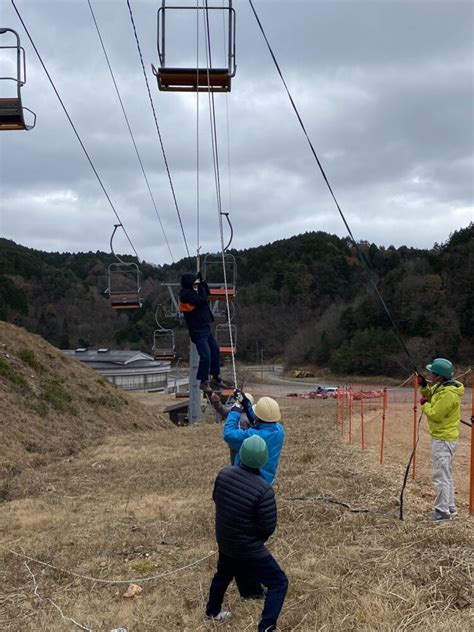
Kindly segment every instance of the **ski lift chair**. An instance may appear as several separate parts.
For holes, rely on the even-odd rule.
[[[173,360],[176,358],[175,343],[175,335],[172,329],[160,328],[154,331],[153,344],[152,350],[154,359],[157,360]]]
[[[138,309],[142,307],[143,302],[140,296],[140,272],[137,264],[121,262],[122,263],[113,263],[109,265],[108,270],[109,280],[108,291],[110,303],[112,308],[118,310]]]
[[[157,18],[157,46],[160,65],[158,69],[152,66],[153,72],[157,78],[159,91],[192,92],[229,92],[231,88],[231,80],[235,75],[236,70],[235,61],[235,14],[231,0],[221,6],[170,6],[166,6],[166,1],[162,0],[162,6],[158,9]],[[227,16],[227,26],[228,30],[227,41],[227,67],[215,68],[200,67],[194,68],[184,67],[169,67],[166,62],[166,43],[167,39],[166,30],[166,14],[171,10],[180,10],[205,11],[208,17],[208,10],[223,11]]]
[[[141,285],[140,278],[140,271],[138,265],[133,262],[124,262],[115,252],[113,246],[113,240],[118,227],[123,229],[122,224],[115,224],[114,229],[110,238],[110,248],[117,261],[108,266],[108,287],[106,291],[109,296],[109,300],[112,308],[116,310],[128,310],[141,308],[143,302],[140,296]]]
[[[8,76],[0,76],[0,81],[13,81],[16,85],[16,97],[0,98],[0,131],[29,130],[35,126],[36,120],[36,114],[22,105],[21,92],[21,88],[26,82],[26,72],[25,51],[20,45],[20,38],[15,30],[8,28],[0,28],[0,35],[8,33],[13,33],[16,39],[16,45],[0,45],[0,52],[12,49],[16,51],[16,76],[12,77]],[[25,121],[24,110],[30,112],[33,116],[33,121],[30,125]]]
[[[218,324],[215,329],[216,337],[217,344],[218,344],[220,353],[226,355],[235,354],[237,350],[236,346],[237,338],[237,330],[235,325],[223,324]]]
[[[179,308],[179,301],[178,296],[180,284],[178,283],[162,283],[161,285],[166,287],[168,291],[169,296],[169,300],[163,306],[163,313],[166,319],[171,319],[181,321],[183,316]],[[159,327],[162,328],[157,319],[157,314],[155,314],[155,319]]]
[[[236,295],[236,289],[235,285],[236,281],[237,267],[235,257],[227,252],[224,255],[224,264],[226,272],[226,278],[224,278],[222,257],[206,255],[203,262],[203,276],[206,280],[210,291],[210,301],[227,300],[232,301]]]

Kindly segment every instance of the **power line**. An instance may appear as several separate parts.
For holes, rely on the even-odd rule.
[[[72,120],[60,95],[49,73],[35,44],[16,5],[14,0],[11,0],[14,9],[31,43],[54,91],[79,142],[88,161],[106,197],[117,219],[122,226],[128,241],[139,262],[140,258],[137,252],[109,195],[85,146]]]
[[[101,33],[90,0],[87,0],[94,23],[100,42],[107,64],[123,114],[140,166],[146,183],[151,200],[167,246],[172,260],[174,262],[173,256],[163,224],[159,213],[157,207],[145,170],[130,124],[112,68],[110,62]]]
[[[277,60],[253,4],[252,0],[249,0],[250,5],[275,66],[284,86],[291,104],[299,122],[317,164],[342,220],[347,230],[351,240],[360,260],[367,270],[369,281],[378,297],[390,322],[396,336],[407,356],[415,373],[418,374],[414,361],[409,351],[400,334],[393,318],[372,276],[372,270],[364,254],[360,249],[353,235],[349,225],[338,202],[330,183],[305,127],[302,119],[289,89],[283,75]]]
[[[131,22],[138,51],[149,98],[150,103],[154,118],[156,128],[159,139],[165,165],[171,190],[179,222],[185,245],[187,256],[190,257],[190,254],[184,229],[171,175],[159,125],[152,97],[150,88],[145,69],[142,53],[131,6],[130,4],[130,0],[126,0],[129,11]]]

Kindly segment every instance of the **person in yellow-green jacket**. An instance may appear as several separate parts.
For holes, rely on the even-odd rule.
[[[461,399],[464,394],[464,385],[453,378],[453,365],[449,360],[442,358],[436,358],[432,363],[425,366],[432,376],[432,386],[428,385],[426,379],[421,376],[418,377],[422,397],[420,401],[423,411],[427,418],[429,430],[432,440],[433,478],[435,493],[434,511],[429,515],[429,520],[434,521],[450,520],[457,513],[455,501],[452,468],[453,459],[458,445],[461,415]]]

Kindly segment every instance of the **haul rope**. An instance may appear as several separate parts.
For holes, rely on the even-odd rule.
[[[372,276],[372,269],[364,254],[360,249],[353,235],[349,225],[340,206],[319,158],[312,143],[296,105],[285,80],[277,60],[253,4],[252,0],[248,0],[275,66],[282,81],[291,104],[321,173],[348,233],[352,243],[362,264],[364,265],[368,274],[369,281],[379,299],[390,322],[394,332],[398,340],[406,354],[416,375],[420,375],[412,357],[400,334],[391,314]]]

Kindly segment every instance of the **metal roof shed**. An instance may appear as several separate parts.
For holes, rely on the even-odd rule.
[[[95,370],[110,382],[123,389],[132,390],[167,389],[168,381],[168,376],[171,366],[169,361],[155,361],[151,355],[138,351],[99,349],[78,349],[63,351],[67,356],[77,360]]]

